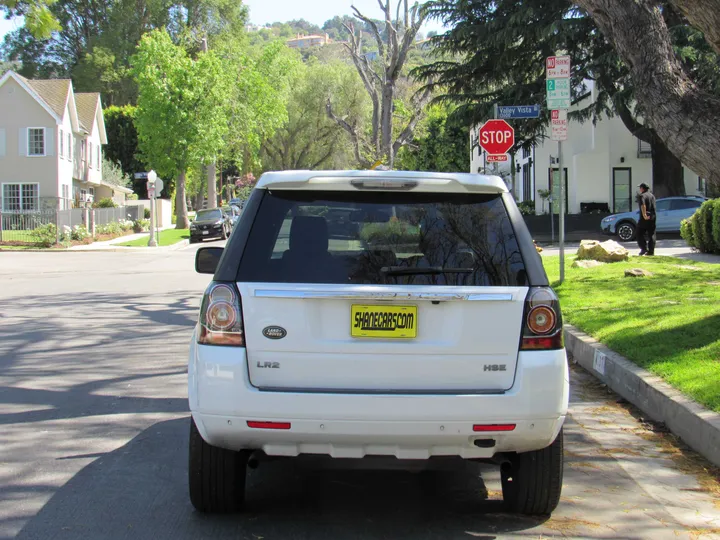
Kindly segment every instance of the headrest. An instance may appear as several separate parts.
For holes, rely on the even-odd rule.
[[[327,252],[329,242],[327,221],[323,217],[311,216],[295,216],[292,221],[290,233],[290,250],[294,252],[301,252],[312,253]]]

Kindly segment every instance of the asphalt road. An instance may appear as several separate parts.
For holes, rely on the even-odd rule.
[[[200,296],[210,277],[193,273],[194,245],[178,251],[158,253],[0,253],[0,517],[0,537],[28,539],[228,539],[267,540],[472,539],[562,537],[603,538],[693,538],[714,528],[720,532],[720,506],[716,484],[701,473],[703,462],[676,449],[633,416],[589,376],[574,369],[571,415],[567,422],[565,483],[561,505],[551,519],[526,519],[502,513],[498,473],[492,468],[450,460],[429,471],[408,470],[385,458],[357,463],[318,458],[270,462],[250,472],[247,514],[232,516],[204,516],[193,512],[186,491],[188,419],[186,396],[186,351]]]

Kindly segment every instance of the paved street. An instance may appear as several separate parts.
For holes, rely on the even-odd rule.
[[[210,278],[193,273],[196,244],[177,251],[158,253],[0,253],[0,519],[0,537],[28,539],[245,539],[250,540],[469,539],[571,537],[594,538],[694,538],[709,531],[720,533],[720,499],[717,485],[701,473],[703,462],[677,451],[663,435],[652,431],[580,369],[573,369],[571,416],[566,425],[565,484],[561,506],[549,521],[521,518],[501,513],[499,474],[492,468],[455,461],[441,461],[435,470],[425,472],[394,467],[391,459],[374,459],[358,464],[315,457],[266,463],[250,473],[247,514],[232,516],[202,516],[193,511],[186,492],[188,419],[186,396],[186,350],[202,291]]]

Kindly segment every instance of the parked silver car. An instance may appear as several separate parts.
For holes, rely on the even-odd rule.
[[[682,220],[690,218],[707,198],[697,196],[688,196],[686,197],[671,197],[656,200],[656,210],[657,216],[656,231],[667,233],[679,232]],[[621,241],[631,241],[635,239],[636,230],[639,219],[639,210],[616,214],[604,218],[601,223],[601,227],[604,233],[610,235],[617,235]]]

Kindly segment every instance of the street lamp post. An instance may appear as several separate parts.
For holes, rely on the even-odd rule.
[[[150,236],[148,242],[148,247],[157,247],[157,243],[155,237],[155,183],[157,179],[157,175],[155,170],[149,171],[147,176],[148,182],[148,190],[150,197]]]

